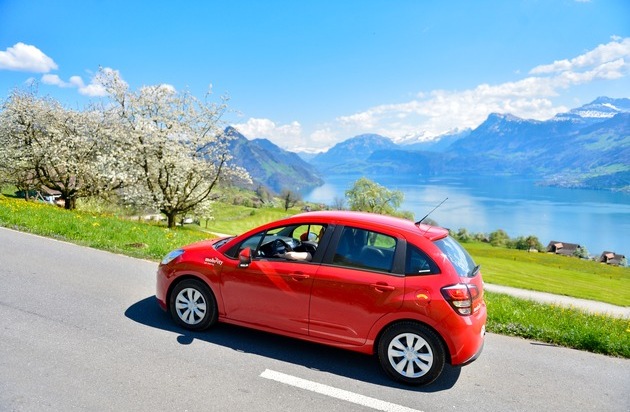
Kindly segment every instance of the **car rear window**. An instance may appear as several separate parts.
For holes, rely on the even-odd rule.
[[[476,266],[471,256],[456,240],[449,236],[434,242],[438,247],[446,256],[457,272],[460,277],[474,277],[477,273],[478,266]]]
[[[439,267],[437,265],[427,254],[412,244],[408,244],[407,246],[405,270],[405,274],[411,276],[417,275],[436,274],[440,273]]]

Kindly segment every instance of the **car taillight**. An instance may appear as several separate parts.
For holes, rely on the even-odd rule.
[[[445,287],[441,289],[442,294],[444,297],[458,314],[466,316],[473,314],[473,302],[479,295],[479,290],[475,285],[457,284],[456,285]]]

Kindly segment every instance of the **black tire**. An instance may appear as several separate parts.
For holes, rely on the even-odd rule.
[[[178,283],[172,291],[169,304],[169,311],[174,321],[180,326],[187,329],[198,331],[206,329],[216,323],[218,316],[216,301],[214,295],[208,286],[200,280],[192,279],[187,279]]]
[[[442,372],[445,362],[445,347],[435,332],[422,324],[411,322],[401,322],[390,326],[382,334],[378,344],[378,356],[381,367],[394,380],[411,385],[426,385],[436,380]]]

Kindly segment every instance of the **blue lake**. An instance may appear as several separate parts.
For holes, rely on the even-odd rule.
[[[420,219],[443,200],[449,198],[444,204],[432,213],[430,217],[442,226],[455,230],[465,227],[470,232],[489,233],[502,228],[512,237],[535,235],[545,247],[552,240],[579,244],[587,248],[591,255],[598,255],[605,250],[623,254],[630,258],[630,194],[603,191],[547,187],[536,185],[535,181],[524,178],[504,177],[473,177],[415,178],[392,176],[384,176],[370,179],[389,189],[402,191],[405,197],[401,209],[413,212],[416,219]],[[334,204],[335,198],[345,198],[345,193],[360,176],[328,176],[325,184],[303,195],[304,200],[329,205]]]

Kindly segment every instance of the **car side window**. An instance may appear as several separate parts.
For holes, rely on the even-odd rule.
[[[285,253],[289,251],[298,244],[298,240],[293,237],[295,226],[284,227],[284,226],[270,229],[263,234],[263,237],[261,242],[257,244],[258,248],[252,247],[253,257],[257,258],[274,259],[285,259]]]
[[[397,241],[395,237],[372,231],[356,228],[348,227],[344,227],[335,251],[332,262],[334,264],[371,270],[390,272],[392,268]]]
[[[235,259],[241,251],[246,248],[251,248],[251,259],[269,259],[293,261],[302,261],[309,262],[313,260],[317,251],[319,241],[325,232],[327,225],[317,224],[304,224],[272,228],[264,232],[260,232],[251,236],[229,250],[226,254]]]
[[[411,244],[408,244],[406,254],[405,274],[408,276],[419,275],[436,274],[440,273],[439,267],[437,265],[427,254],[417,247]]]
[[[305,224],[296,227],[293,232],[293,237],[298,239],[302,242],[314,242],[316,245],[321,239],[321,237],[325,231],[326,226],[319,224]]]

